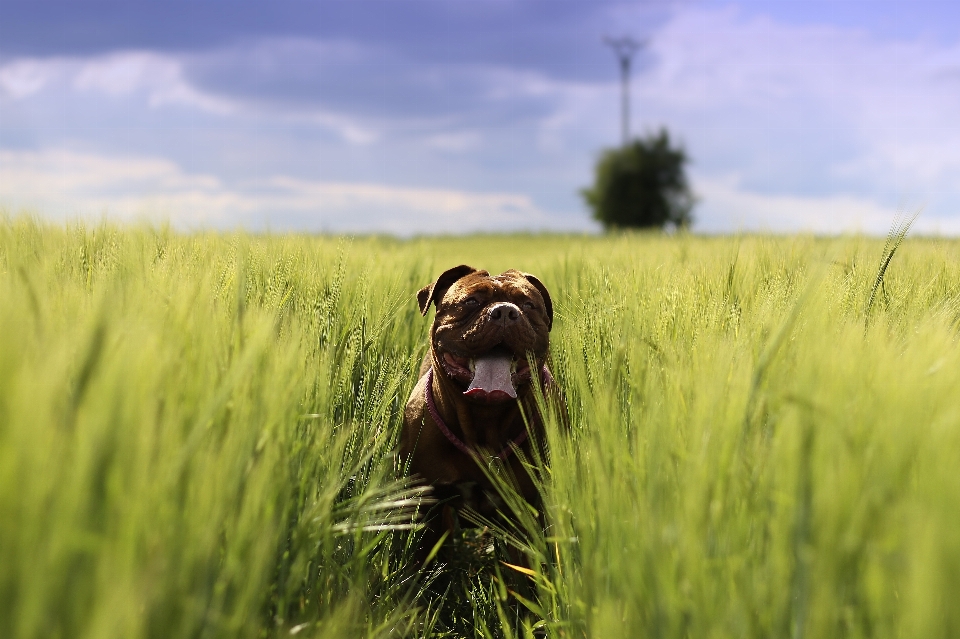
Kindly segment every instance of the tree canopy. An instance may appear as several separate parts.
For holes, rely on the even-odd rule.
[[[623,146],[604,151],[597,162],[594,185],[580,191],[591,210],[593,218],[601,222],[606,229],[631,228],[661,228],[669,224],[679,228],[688,226],[692,221],[691,211],[696,200],[690,190],[685,172],[685,165],[689,159],[681,146],[673,147],[667,130],[661,130]]]

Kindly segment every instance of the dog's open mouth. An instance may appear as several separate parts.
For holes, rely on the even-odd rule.
[[[517,397],[517,386],[530,379],[530,367],[526,356],[516,356],[506,348],[498,347],[478,356],[472,357],[461,357],[445,351],[442,358],[444,367],[448,375],[468,385],[465,395],[474,399],[490,402],[506,401]]]

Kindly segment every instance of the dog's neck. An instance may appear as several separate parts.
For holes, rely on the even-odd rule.
[[[500,450],[521,433],[525,426],[518,402],[522,403],[529,419],[533,415],[529,409],[530,385],[526,383],[518,392],[518,400],[513,400],[487,404],[474,401],[463,395],[463,391],[449,379],[435,353],[432,357],[433,369],[432,391],[438,413],[448,428],[468,446],[472,448],[483,447]]]

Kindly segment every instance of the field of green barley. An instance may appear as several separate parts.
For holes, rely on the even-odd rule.
[[[0,217],[0,636],[8,639],[371,637],[751,638],[756,637],[946,638],[960,635],[960,240],[907,237],[888,261],[883,238],[508,235],[401,240],[297,235],[181,234],[166,228],[58,225]],[[569,430],[548,423],[549,467],[543,486],[546,529],[514,499],[516,528],[467,531],[419,574],[409,564],[423,493],[403,477],[393,453],[404,406],[423,353],[430,319],[419,316],[414,293],[446,268],[462,262],[496,272],[515,267],[537,274],[553,294],[552,369],[568,401]],[[500,562],[511,545],[527,555],[527,570]]]

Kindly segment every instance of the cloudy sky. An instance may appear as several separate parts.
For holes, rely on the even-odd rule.
[[[632,119],[635,134],[666,126],[691,155],[690,175],[699,198],[694,229],[709,232],[814,230],[885,232],[897,210],[924,207],[918,229],[960,235],[960,2],[923,0],[669,0],[624,2],[601,0],[0,0],[0,207],[11,213],[26,210],[51,219],[96,218],[169,220],[181,228],[236,228],[401,234],[528,229],[595,231],[577,191],[588,184],[597,152],[619,142],[619,70],[602,36],[629,34],[648,43],[635,60]]]

